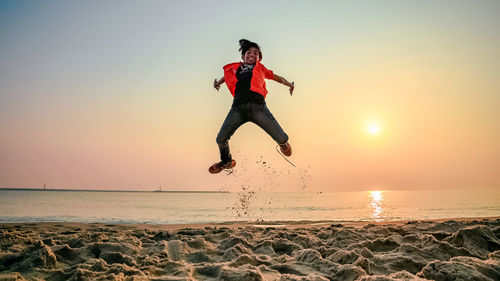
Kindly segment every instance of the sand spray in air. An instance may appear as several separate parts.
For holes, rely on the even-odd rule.
[[[244,156],[237,152],[235,156],[239,159],[238,164],[232,171],[226,174],[226,182],[219,190],[235,192],[235,199],[228,203],[226,209],[231,210],[235,216],[235,220],[259,221],[268,220],[272,220],[277,210],[281,208],[286,208],[287,204],[281,198],[279,191],[292,192],[306,192],[310,185],[312,180],[309,166],[305,167],[287,165],[283,167],[281,160],[277,158],[273,160],[275,162],[268,161],[262,156]]]

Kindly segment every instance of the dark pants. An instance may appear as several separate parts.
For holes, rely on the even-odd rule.
[[[260,127],[266,132],[279,144],[285,144],[288,140],[288,135],[283,130],[265,104],[247,103],[236,105],[237,106],[232,106],[217,136],[216,141],[219,147],[222,162],[227,163],[231,161],[231,156],[228,142],[230,138],[240,126],[249,121],[254,123]]]

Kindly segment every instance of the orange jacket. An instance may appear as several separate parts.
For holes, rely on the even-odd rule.
[[[264,79],[271,79],[275,76],[272,71],[267,69],[264,65],[257,61],[253,71],[250,90],[258,93],[266,97],[267,93],[266,84]],[[236,73],[238,68],[243,64],[241,62],[227,64],[223,67],[224,73],[225,82],[231,94],[235,97],[235,89],[237,81]]]

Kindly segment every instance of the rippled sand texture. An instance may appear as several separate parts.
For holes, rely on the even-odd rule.
[[[215,225],[199,225],[188,228],[177,228],[170,226],[139,226],[64,223],[17,224],[5,224],[0,226],[1,235],[0,280],[226,280],[434,280],[500,280],[500,219],[452,221],[439,222],[426,221],[378,224],[355,223],[343,225],[337,224],[315,225],[290,225],[285,228],[275,227],[258,227],[243,224]]]

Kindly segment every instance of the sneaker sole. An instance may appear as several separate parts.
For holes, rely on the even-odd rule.
[[[232,159],[231,164],[229,167],[219,168],[220,167],[212,168],[217,164],[215,164],[208,168],[209,173],[213,174],[217,174],[219,173],[223,170],[227,169],[231,169],[231,168],[235,167],[236,163],[236,161]]]

